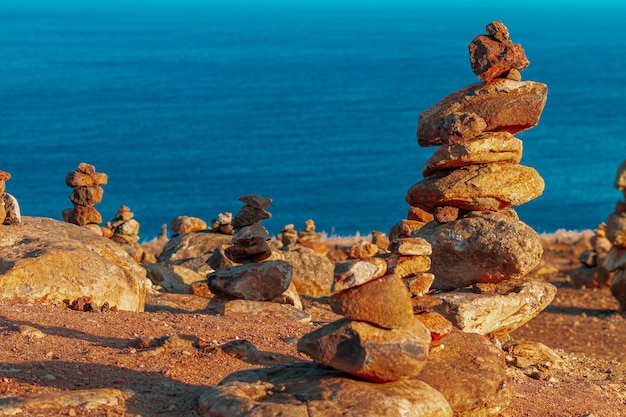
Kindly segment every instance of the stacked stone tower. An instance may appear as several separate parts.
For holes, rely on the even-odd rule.
[[[5,192],[6,186],[5,182],[11,178],[11,175],[7,172],[0,170],[0,224],[7,225],[19,224],[21,221],[21,215],[19,205],[16,198],[10,194]]]
[[[469,46],[472,69],[482,82],[468,86],[450,95],[420,115],[417,133],[420,146],[439,146],[422,169],[424,178],[408,190],[406,200],[410,206],[431,213],[435,218],[415,232],[413,236],[422,237],[431,243],[433,252],[431,272],[435,275],[433,289],[455,289],[479,282],[494,283],[524,276],[539,263],[542,253],[540,238],[532,228],[520,221],[512,207],[526,203],[542,194],[544,187],[544,180],[533,168],[518,164],[522,157],[522,142],[512,134],[534,127],[537,123],[546,101],[547,85],[531,81],[521,81],[520,73],[529,63],[521,46],[513,44],[508,38],[508,31],[502,22],[497,21],[487,25],[487,35],[478,35]]]
[[[138,242],[140,238],[139,233],[140,223],[134,218],[134,214],[128,206],[121,206],[112,220],[108,222],[106,226],[102,227],[103,235],[118,243],[123,246],[126,251],[138,262],[142,263],[148,261],[155,262],[151,259],[146,259],[146,254],[141,246]]]
[[[214,271],[207,276],[209,289],[214,293],[229,299],[241,299],[257,301],[269,301],[285,292],[291,283],[292,275],[292,266],[285,261],[273,260],[264,261],[273,253],[267,242],[270,238],[269,233],[259,222],[272,216],[268,210],[272,200],[253,193],[239,198],[245,205],[232,220],[234,232],[231,245],[224,250],[224,255],[235,264],[242,264]]]
[[[101,201],[103,196],[103,190],[102,186],[107,184],[108,178],[106,174],[96,172],[95,167],[82,161],[78,166],[78,169],[68,173],[65,180],[66,184],[74,189],[69,198],[75,207],[61,211],[65,222],[76,224],[81,226],[92,225],[99,225],[102,221],[102,216],[93,206]],[[91,228],[96,231],[96,226]]]
[[[431,247],[424,239],[408,238],[394,241],[390,246],[391,254],[380,254],[376,244],[367,243],[351,247],[347,253],[352,258],[335,263],[333,293],[329,301],[334,312],[345,317],[300,338],[298,349],[320,363],[374,382],[391,382],[413,377],[419,374],[427,359],[431,338],[429,329],[414,316],[411,295],[408,289],[410,278],[427,272],[430,266]]]

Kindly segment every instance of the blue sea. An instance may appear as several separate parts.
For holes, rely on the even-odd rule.
[[[12,173],[6,191],[18,197],[23,215],[61,218],[61,210],[72,207],[64,177],[82,161],[109,175],[102,202],[96,207],[108,221],[122,204],[130,207],[139,223],[142,240],[150,240],[177,215],[196,216],[208,221],[225,211],[236,213],[242,205],[236,198],[253,192],[273,199],[272,218],[262,223],[274,235],[288,222],[303,230],[305,219],[314,218],[318,230],[333,235],[369,234],[372,230],[386,231],[407,214],[406,191],[421,178],[420,170],[435,148],[419,148],[415,135],[418,115],[448,94],[477,81],[469,63],[467,44],[493,20],[500,19],[509,27],[511,40],[522,45],[531,63],[521,76],[548,85],[549,97],[538,127],[516,135],[524,141],[523,164],[535,167],[547,182],[543,196],[517,209],[521,219],[540,232],[592,229],[605,220],[623,194],[613,188],[615,173],[626,156],[626,24],[626,6],[612,1],[428,2],[398,0],[222,2],[182,0],[76,1],[2,0],[0,10],[0,169]]]

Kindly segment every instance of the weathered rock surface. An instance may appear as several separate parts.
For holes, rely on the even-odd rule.
[[[387,275],[380,278],[352,288],[337,293],[330,297],[329,304],[334,312],[352,320],[365,321],[387,329],[399,328],[410,326],[414,320],[412,304],[410,300],[410,293],[400,277],[395,275]]]
[[[602,266],[596,266],[592,267],[582,266],[573,270],[570,275],[572,284],[573,286],[578,288],[582,287],[591,288],[602,288],[607,286],[611,278],[611,274],[607,269]]]
[[[529,65],[529,61],[526,57],[523,48],[518,44],[514,44],[508,39],[502,40],[486,35],[477,35],[469,45],[470,61],[473,72],[482,80],[491,80],[503,74],[512,69],[522,71]]]
[[[431,221],[415,233],[415,237],[422,237],[432,245],[432,264],[429,272],[436,276],[432,286],[435,289],[461,288],[476,282],[498,282],[509,279],[522,277],[532,270],[540,261],[543,250],[539,235],[529,226],[506,213],[496,212],[475,212],[453,222],[440,224]]]
[[[196,217],[184,216],[180,216],[173,219],[170,227],[173,233],[177,234],[181,234],[188,233],[194,231],[207,229],[207,225],[205,221],[201,219]]]
[[[21,224],[3,228],[0,237],[0,297],[20,299],[33,301],[42,299],[62,301],[66,299],[72,300],[85,296],[90,297],[92,304],[100,306],[106,302],[120,310],[143,311],[145,301],[146,289],[150,284],[146,277],[146,271],[130,257],[126,251],[115,243],[84,228],[47,218],[24,216]]]
[[[337,370],[324,368],[314,363],[299,363],[277,367],[242,371],[231,374],[216,386],[207,388],[199,398],[199,407],[205,417],[281,416],[300,417],[406,417],[452,417],[452,411],[448,403],[440,393],[422,381],[416,380],[407,380],[381,384],[377,384],[352,378]]]
[[[616,247],[615,246],[610,249],[605,258],[603,262],[602,266],[609,271],[613,272],[619,269],[626,269],[626,248]]]
[[[619,247],[626,248],[626,212],[614,212],[609,215],[607,222],[606,233],[606,237],[610,240],[612,244]]]
[[[426,178],[412,186],[407,193],[406,200],[409,205],[418,207],[431,212],[437,206],[452,206],[473,211],[493,211],[523,204],[536,198],[542,194],[545,186],[543,179],[535,169],[522,165],[502,162],[494,163],[464,166],[454,170],[438,173]]]
[[[443,304],[434,308],[434,311],[438,312],[448,319],[458,328],[465,332],[478,334],[499,336],[507,334],[526,323],[546,308],[556,295],[556,287],[548,283],[533,279],[521,278],[523,279],[508,280],[495,285],[495,292],[490,294],[478,294],[464,290],[459,290],[446,293],[440,293],[435,296],[443,300]]]
[[[290,285],[292,278],[292,268],[290,264],[284,261],[266,261],[268,262],[250,263],[232,267],[215,271],[207,276],[208,284],[211,291],[216,294],[229,298],[249,300],[264,301],[269,300],[283,293]]]
[[[506,132],[488,132],[478,136],[471,141],[466,143],[439,147],[425,164],[422,173],[425,178],[441,171],[457,168],[468,165],[473,165],[497,162],[505,162],[517,164],[521,161],[523,145],[521,140]]]
[[[4,205],[5,216],[2,224],[7,225],[13,225],[21,223],[21,213],[19,204],[16,198],[12,195],[8,193],[3,193],[2,198]]]
[[[414,320],[413,325],[399,329],[388,330],[363,322],[351,321],[343,318],[305,335],[298,342],[298,349],[320,363],[324,364],[362,378],[376,382],[387,382],[400,380],[417,375],[423,367],[427,358],[430,342],[430,334],[428,330],[421,322]]]
[[[333,279],[334,263],[325,256],[320,255],[309,249],[301,248],[295,251],[273,251],[268,260],[283,260],[289,263],[292,267],[292,280],[299,294],[315,298],[329,296],[331,293],[331,288],[333,284]]]
[[[232,236],[224,234],[201,230],[179,235],[172,238],[167,242],[162,252],[157,258],[159,262],[165,262],[173,264],[181,263],[192,258],[198,258],[203,257],[205,261],[213,254],[214,250],[219,248],[224,244],[230,244]]]
[[[197,272],[192,269],[180,265],[161,263],[155,263],[151,264],[142,264],[147,273],[147,276],[153,284],[161,286],[165,291],[175,293],[190,294],[190,285],[195,282],[199,282],[206,281],[206,277]]]
[[[381,277],[387,272],[387,262],[380,258],[371,258],[369,259],[347,259],[343,261],[339,261],[335,262],[333,274],[334,283],[331,289],[334,293],[340,291],[360,285]]]
[[[465,417],[483,417],[498,416],[508,405],[512,398],[511,385],[507,376],[505,360],[503,352],[499,349],[484,336],[456,331],[441,339],[440,344],[444,348],[435,348],[430,352],[428,362],[418,377],[442,393],[449,403],[453,410],[454,416]]]
[[[619,190],[625,190],[626,188],[626,159],[620,166],[617,171],[614,183],[614,187]]]
[[[440,139],[440,132],[446,116],[454,112],[475,113],[486,121],[485,131],[505,131],[513,134],[534,127],[538,122],[547,98],[547,85],[531,81],[519,81],[504,79],[499,79],[489,83],[481,82],[466,87],[449,95],[429,109],[420,114],[417,133],[418,143],[422,146],[434,146],[447,145]]]

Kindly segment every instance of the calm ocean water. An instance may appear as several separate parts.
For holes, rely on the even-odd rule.
[[[538,127],[516,135],[525,141],[523,164],[536,168],[546,181],[545,195],[517,209],[522,219],[540,232],[589,229],[604,221],[621,195],[612,185],[617,168],[626,157],[624,94],[626,90],[626,8],[609,2],[563,7],[563,2],[539,6],[532,2],[507,10],[499,6],[426,8],[400,1],[359,3],[331,6],[331,2],[253,6],[165,1],[158,4],[137,0],[129,6],[90,2],[39,3],[10,0],[0,5],[0,168],[13,174],[6,189],[18,198],[24,215],[60,218],[60,211],[71,206],[65,175],[83,160],[109,175],[103,202],[95,206],[107,221],[122,204],[130,207],[141,224],[140,234],[145,241],[158,234],[161,225],[180,215],[198,216],[208,221],[222,211],[237,212],[241,206],[236,197],[255,192],[274,199],[270,210],[274,217],[262,223],[273,235],[289,222],[302,229],[307,218],[315,219],[318,231],[342,235],[386,231],[407,213],[406,190],[421,178],[420,169],[435,149],[418,147],[415,135],[418,114],[450,93],[476,81],[469,64],[467,44],[493,20],[500,19],[509,27],[512,41],[523,45],[531,64],[522,77],[548,84],[549,99]]]

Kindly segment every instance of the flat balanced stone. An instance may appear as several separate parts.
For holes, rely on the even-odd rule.
[[[298,350],[308,355],[313,359],[321,363],[362,378],[376,382],[387,382],[396,381],[417,375],[423,367],[427,359],[430,342],[430,333],[424,325],[416,319],[412,325],[399,329],[388,330],[363,322],[353,321],[343,318],[303,336],[298,342]]]
[[[420,114],[417,133],[418,142],[420,146],[439,146],[445,144],[440,137],[440,133],[445,117],[454,112],[475,113],[486,121],[485,131],[504,131],[514,134],[521,131],[529,129],[537,125],[547,99],[547,85],[531,81],[519,81],[504,79],[498,79],[488,83],[482,82],[471,85],[449,95],[429,109]]]
[[[284,261],[265,261],[267,262],[251,263],[241,265],[215,271],[207,276],[209,289],[214,293],[229,298],[262,301],[267,301],[283,293],[290,286],[292,275],[292,268],[290,264]]]
[[[512,163],[497,162],[493,163],[465,166],[451,171],[447,171],[430,176],[412,186],[407,193],[406,200],[408,204],[432,212],[437,206],[452,206],[471,211],[494,211],[526,203],[536,198],[542,194],[545,186],[543,179],[534,168]]]

